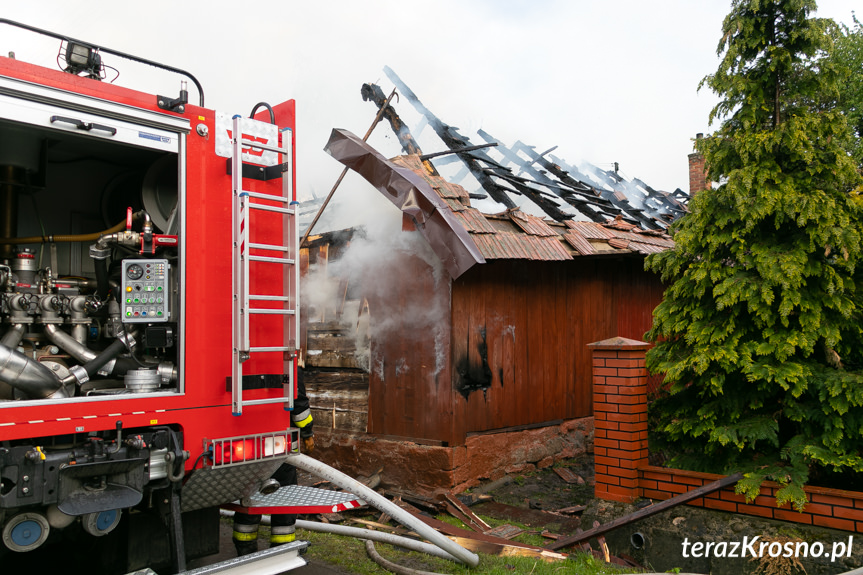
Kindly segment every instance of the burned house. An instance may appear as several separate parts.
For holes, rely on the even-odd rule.
[[[368,233],[356,229],[311,236],[302,253],[307,306],[303,315],[303,377],[311,398],[321,447],[317,456],[354,475],[370,475],[383,466],[384,485],[417,493],[463,488],[513,472],[551,465],[555,460],[589,450],[592,434],[591,358],[586,344],[617,335],[640,340],[651,325],[653,311],[664,289],[658,277],[644,270],[644,256],[673,246],[666,227],[686,211],[687,193],[661,193],[638,181],[627,181],[613,171],[568,166],[560,159],[521,144],[506,148],[483,131],[480,135],[495,148],[478,147],[426,111],[422,112],[453,155],[422,156],[392,110],[387,117],[408,152],[389,161],[345,131],[335,131],[327,151],[363,176],[403,210],[402,232],[386,247],[374,246],[368,262],[361,261]],[[441,176],[436,165],[457,158],[482,186],[474,192]],[[419,101],[399,80],[394,80],[403,96],[424,111]],[[499,209],[477,209],[493,201]]]

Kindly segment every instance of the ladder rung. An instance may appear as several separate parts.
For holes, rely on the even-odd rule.
[[[277,263],[289,265],[293,265],[295,262],[295,260],[287,258],[283,258],[260,256],[252,256],[248,256],[249,261],[268,262],[273,263]]]
[[[255,203],[249,202],[245,205],[249,209],[258,209],[258,210],[274,212],[291,215],[295,214],[295,210],[292,208],[282,208]]]
[[[241,139],[241,144],[244,146],[275,152],[283,154],[287,154],[289,152],[285,149],[275,146],[271,146],[257,142],[253,142],[245,139]]]
[[[265,244],[249,243],[247,247],[274,251],[279,251],[286,252],[290,249],[286,246]]]
[[[284,203],[290,203],[289,199],[285,197],[255,192],[247,191],[242,191],[241,195],[245,195],[249,197],[279,202]]]
[[[292,310],[277,309],[267,308],[252,308],[248,309],[248,314],[280,315],[294,315],[296,311]]]
[[[279,397],[277,398],[271,398],[251,400],[243,400],[242,403],[244,406],[253,405],[271,404],[278,403],[286,403],[291,399],[287,397]]]
[[[251,294],[248,296],[249,300],[270,301],[276,301],[287,302],[292,300],[292,298],[286,296],[264,295],[255,295]]]
[[[277,346],[275,347],[251,347],[247,352],[277,352],[294,351],[296,348],[285,346]]]

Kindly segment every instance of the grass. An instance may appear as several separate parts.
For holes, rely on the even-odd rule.
[[[375,543],[378,553],[387,560],[412,569],[457,575],[510,575],[514,574],[547,575],[615,575],[632,572],[607,564],[584,553],[573,553],[568,560],[550,563],[534,558],[497,556],[481,554],[478,567],[472,568],[439,558],[381,543]],[[380,575],[388,572],[369,559],[366,553],[364,541],[354,538],[297,529],[297,538],[312,542],[306,556],[356,575]],[[522,534],[514,540],[535,545],[545,544],[545,540],[535,534]],[[447,515],[442,515],[437,518],[460,527],[464,527],[461,522]],[[507,523],[483,517],[490,525]],[[523,529],[529,528],[519,525]]]

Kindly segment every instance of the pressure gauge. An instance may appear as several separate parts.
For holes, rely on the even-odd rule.
[[[135,264],[129,264],[126,270],[126,274],[129,279],[134,280],[140,279],[144,275],[144,270],[141,265]]]

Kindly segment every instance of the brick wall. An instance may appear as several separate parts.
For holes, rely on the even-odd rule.
[[[711,187],[710,183],[707,178],[705,160],[703,155],[697,152],[688,155],[689,165],[689,176],[690,188],[689,190],[690,196],[694,196],[697,192],[705,190]],[[697,134],[695,139],[701,139],[703,134]]]
[[[802,513],[795,511],[789,503],[777,508],[775,496],[779,489],[778,484],[767,482],[762,486],[761,494],[748,504],[743,495],[736,494],[733,487],[725,488],[688,503],[695,506],[768,518],[863,533],[863,493],[808,486],[805,490],[808,503]],[[639,468],[639,485],[645,498],[663,500],[720,479],[720,475],[649,466]]]
[[[641,498],[664,500],[720,479],[720,475],[650,466],[647,461],[647,375],[644,358],[650,344],[620,337],[588,345],[593,351],[593,389],[595,424],[595,495],[601,499],[628,502]],[[796,512],[789,503],[777,508],[775,496],[779,489],[778,484],[767,482],[762,486],[760,495],[750,502],[735,492],[733,486],[709,494],[687,504],[711,509],[863,533],[863,493],[810,486],[804,487],[808,503],[803,512]]]

